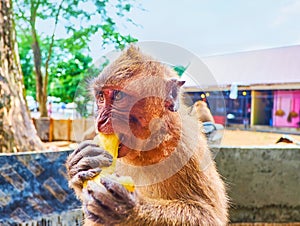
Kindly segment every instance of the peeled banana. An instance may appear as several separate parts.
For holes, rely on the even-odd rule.
[[[118,156],[119,139],[117,135],[115,134],[107,134],[99,133],[99,135],[95,137],[94,141],[97,143],[107,151],[113,156],[113,161],[111,165],[111,166],[103,168],[102,169],[101,173],[96,176],[90,180],[97,182],[96,183],[100,184],[100,178],[110,175],[111,174],[110,179],[114,180],[123,185],[129,192],[133,192],[135,188],[132,178],[128,176],[124,176],[118,177],[114,175],[111,175],[115,172],[117,156]],[[87,184],[86,180],[83,184],[83,188],[86,188]]]

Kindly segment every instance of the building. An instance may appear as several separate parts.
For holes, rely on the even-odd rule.
[[[283,127],[300,128],[300,45],[285,47],[244,52],[224,55],[214,56],[202,58],[204,64],[210,72],[203,74],[200,80],[204,82],[200,87],[191,82],[187,82],[185,89],[193,101],[200,99],[208,100],[211,109],[217,120],[220,122],[227,120],[227,124],[239,124],[262,125],[276,127]],[[206,84],[206,78],[213,76],[213,79],[209,78]]]

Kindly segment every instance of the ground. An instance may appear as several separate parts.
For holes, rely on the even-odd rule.
[[[295,140],[296,141],[300,142],[300,135],[287,135],[284,133],[259,132],[255,131],[252,131],[240,130],[237,129],[233,130],[225,130],[223,136],[221,144],[225,146],[255,146],[278,145],[276,146],[283,145],[287,145],[286,143],[282,143],[276,144],[276,142],[283,136],[287,136]]]
[[[223,139],[222,137],[221,145],[226,146],[265,146],[274,145],[279,146],[294,145],[296,144],[292,144],[282,143],[276,144],[276,143],[281,137],[286,136],[296,141],[300,142],[300,135],[287,135],[284,133],[276,133],[264,132],[250,131],[235,129],[233,130],[225,130],[223,134]],[[53,150],[68,150],[73,149],[77,145],[75,144],[70,142],[64,141],[60,141],[56,142],[46,143],[47,149],[51,148]]]

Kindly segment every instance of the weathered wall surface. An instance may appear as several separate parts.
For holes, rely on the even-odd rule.
[[[224,147],[220,149],[216,157],[217,166],[228,185],[230,198],[233,206],[230,210],[230,217],[232,222],[300,222],[300,147],[291,147],[279,148],[275,146],[269,147],[238,148]]]
[[[6,155],[0,154],[0,226],[5,225],[15,225],[27,222],[38,221],[43,222],[43,218],[49,217],[54,220],[52,225],[61,225],[53,223],[57,222],[66,222],[67,219],[73,218],[74,213],[68,218],[58,219],[54,218],[61,215],[66,216],[66,212],[81,208],[81,204],[76,198],[73,191],[68,186],[67,175],[65,165],[64,165],[69,152],[45,152],[8,154]],[[44,226],[49,224],[40,224]]]
[[[289,147],[285,148],[271,147],[241,148],[221,147],[216,157],[217,167],[227,183],[232,204],[230,211],[231,222],[300,222],[300,148]],[[0,155],[0,225],[33,225],[81,225],[82,221],[81,204],[75,197],[73,192],[68,186],[66,171],[64,165],[66,158],[70,151],[48,152]]]

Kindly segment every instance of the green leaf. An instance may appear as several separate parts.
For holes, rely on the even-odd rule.
[[[173,68],[177,73],[180,78],[184,73],[188,67],[189,65],[189,64],[186,66],[178,65],[173,67]]]
[[[49,66],[48,70],[49,76],[47,97],[49,95],[62,97],[62,101],[69,102],[73,101],[74,96],[78,83],[88,75],[97,75],[102,68],[94,68],[92,64],[92,60],[89,56],[89,43],[92,36],[100,31],[101,37],[98,42],[104,47],[110,43],[117,49],[123,49],[130,43],[138,41],[137,39],[128,34],[122,34],[117,30],[120,24],[119,19],[123,19],[125,24],[131,24],[135,25],[133,21],[127,17],[128,13],[134,8],[135,0],[66,0],[13,0],[15,21],[17,30],[17,36],[21,65],[24,76],[24,80],[26,92],[31,94],[36,93],[35,80],[35,71],[32,47],[33,38],[32,33],[36,32],[41,55],[41,70],[44,74],[42,80],[45,76],[45,67],[47,60]],[[65,33],[64,37],[58,37],[57,33],[52,34],[52,31]],[[47,28],[49,32],[42,32],[39,27]],[[109,10],[114,7],[117,10]]]

